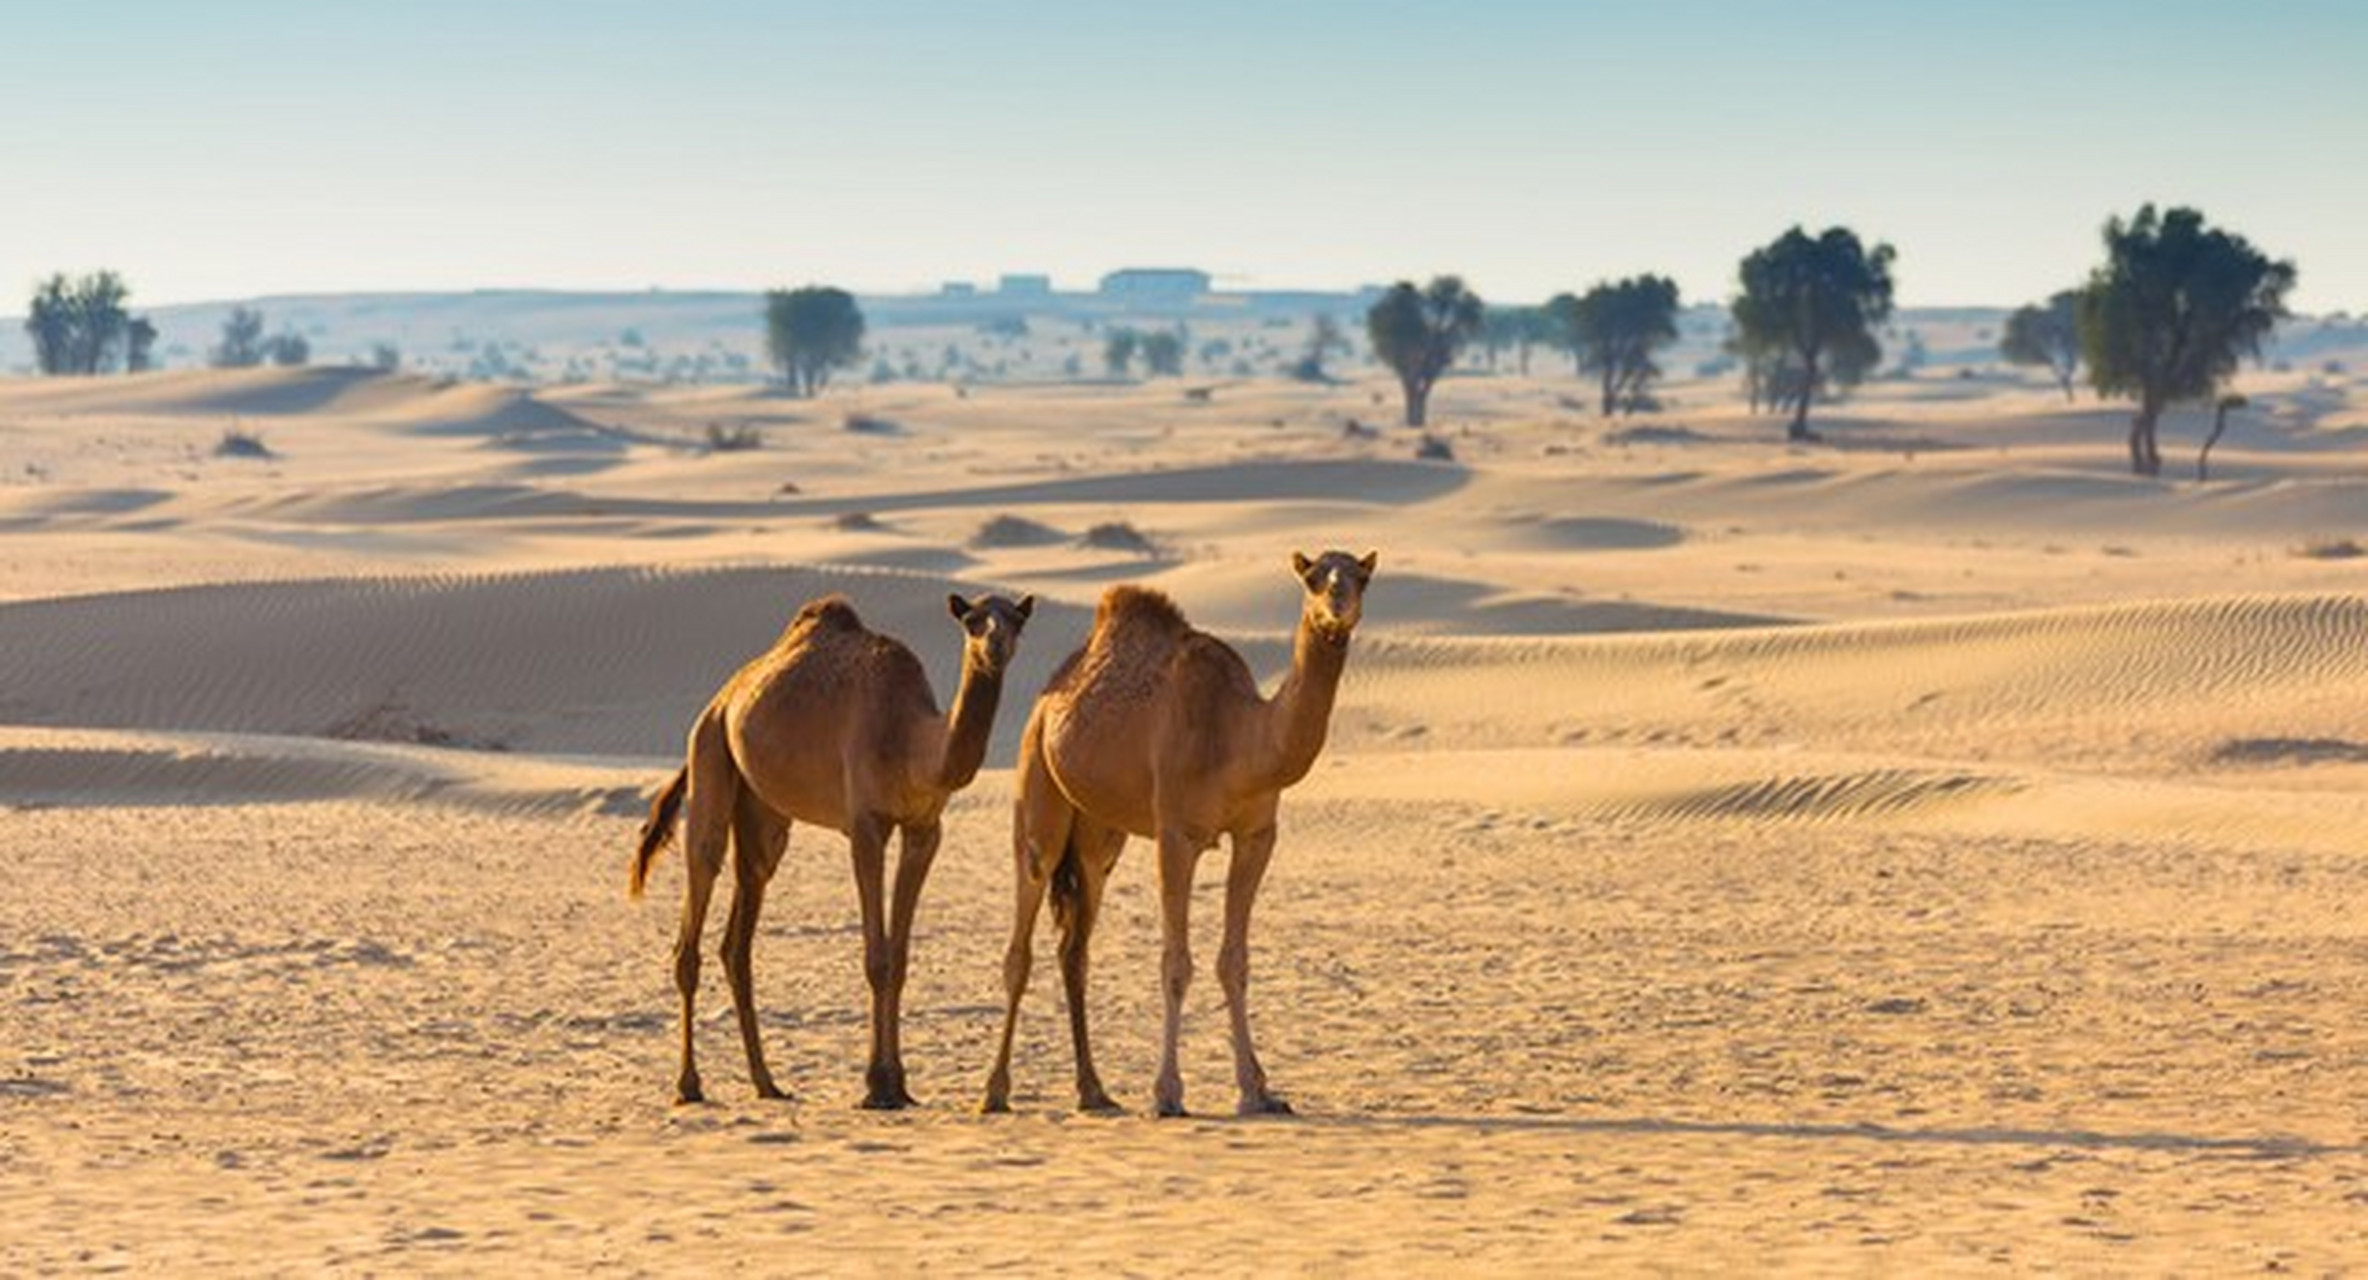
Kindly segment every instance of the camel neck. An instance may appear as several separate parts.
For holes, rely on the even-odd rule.
[[[1348,636],[1329,637],[1304,618],[1296,632],[1292,668],[1267,708],[1270,727],[1268,738],[1274,752],[1272,775],[1277,786],[1291,786],[1308,773],[1323,748],[1349,645]]]
[[[943,753],[937,776],[940,785],[949,792],[968,786],[981,766],[990,740],[1002,684],[1002,674],[985,671],[966,660],[946,723]]]

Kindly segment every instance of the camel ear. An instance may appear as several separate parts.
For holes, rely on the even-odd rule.
[[[973,608],[972,604],[959,594],[949,593],[948,599],[949,611],[956,620],[966,620]]]
[[[1313,562],[1301,552],[1294,551],[1292,558],[1292,563],[1295,575],[1304,579],[1313,567]]]
[[[1362,572],[1369,578],[1376,570],[1378,559],[1378,551],[1369,551],[1359,562],[1359,566]]]
[[[1034,599],[1032,593],[1022,596],[1016,603],[1016,611],[1023,621],[1031,618],[1034,606]]]

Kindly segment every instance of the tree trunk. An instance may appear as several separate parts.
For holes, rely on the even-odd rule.
[[[2197,463],[2197,481],[2208,481],[2208,457],[2213,447],[2223,434],[2229,410],[2233,406],[2222,402],[2216,408],[2213,427],[2200,448]]]
[[[1787,431],[1787,439],[1791,442],[1815,441],[1819,438],[1806,426],[1818,379],[1815,352],[1804,353],[1800,386],[1796,389],[1795,410]]]
[[[1600,417],[1611,418],[1615,411],[1617,399],[1617,380],[1613,369],[1608,363],[1602,374],[1601,389]]]
[[[1427,399],[1430,389],[1428,384],[1412,378],[1402,380],[1405,406],[1404,411],[1405,425],[1414,428],[1425,427],[1427,420]]]
[[[2155,476],[2160,474],[2160,455],[2156,437],[2156,428],[2161,410],[2157,407],[2149,405],[2141,408],[2132,418],[2129,444],[2133,473],[2140,476]]]

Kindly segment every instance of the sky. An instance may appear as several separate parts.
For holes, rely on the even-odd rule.
[[[2368,0],[1625,0],[1169,0],[1159,3],[992,0],[403,0],[116,0],[103,6],[0,0],[0,295],[57,270],[116,269],[138,305],[351,290],[757,288],[823,283],[887,294],[1033,271],[1075,290],[1122,266],[1197,266],[1234,289],[1341,288],[1456,272],[1486,298],[1518,303],[1644,271],[1674,277],[1688,301],[1726,301],[1741,256],[1793,226],[1843,226],[1896,247],[1899,302],[1907,306],[2016,305],[2077,282],[2100,257],[2099,227],[2145,202],[2190,206],[2299,268],[2298,311],[2368,311]]]

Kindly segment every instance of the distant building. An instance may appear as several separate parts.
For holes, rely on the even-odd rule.
[[[1000,278],[996,292],[1001,296],[1009,298],[1049,298],[1053,291],[1050,276],[1041,274],[1004,274]]]
[[[946,298],[975,298],[979,291],[975,284],[968,282],[946,282],[941,287],[940,296]]]
[[[1191,269],[1157,268],[1129,268],[1111,272],[1101,277],[1099,295],[1114,300],[1135,303],[1176,305],[1189,303],[1211,291],[1211,277],[1207,272]]]

